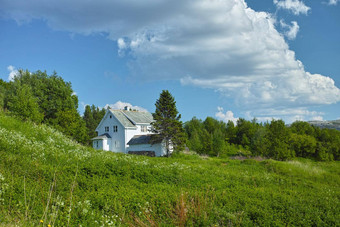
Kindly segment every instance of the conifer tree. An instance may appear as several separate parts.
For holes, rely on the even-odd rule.
[[[185,134],[182,126],[182,122],[180,120],[181,116],[178,112],[176,107],[176,103],[174,98],[168,90],[163,90],[155,104],[156,108],[155,113],[153,113],[154,122],[152,123],[153,129],[154,134],[152,140],[152,144],[160,141],[164,141],[166,145],[166,149],[167,151],[166,156],[169,157],[171,153],[171,146],[175,150],[179,150],[183,148],[185,141]]]

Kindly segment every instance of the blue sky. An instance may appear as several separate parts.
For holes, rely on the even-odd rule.
[[[134,0],[100,0],[92,1],[70,0],[51,1],[45,0],[0,0],[0,77],[8,82],[18,69],[45,70],[50,74],[55,71],[67,81],[71,82],[80,102],[79,109],[81,114],[84,110],[83,105],[92,104],[102,107],[110,104],[114,109],[129,105],[153,112],[155,102],[162,90],[167,88],[174,96],[183,121],[189,120],[194,116],[202,119],[211,116],[224,121],[235,120],[239,117],[250,119],[257,117],[261,122],[275,118],[281,118],[288,122],[296,120],[331,120],[340,118],[340,4],[338,0],[260,0],[146,0],[142,1]]]

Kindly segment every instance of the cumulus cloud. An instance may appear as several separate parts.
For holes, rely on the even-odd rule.
[[[338,0],[329,0],[328,4],[331,5],[338,5],[336,4],[340,1]]]
[[[22,23],[35,18],[44,20],[52,29],[63,30],[82,34],[103,33],[116,42],[119,49],[119,54],[129,56],[130,61],[128,65],[136,79],[151,79],[155,80],[166,79],[180,80],[183,85],[191,85],[208,88],[216,89],[229,98],[233,98],[240,109],[249,110],[276,108],[295,108],[299,107],[308,108],[314,105],[327,104],[332,104],[340,101],[340,90],[331,78],[323,75],[306,72],[302,63],[295,56],[294,51],[290,50],[282,34],[275,28],[276,20],[271,14],[264,12],[257,12],[247,6],[244,0],[146,0],[141,2],[134,0],[91,1],[73,0],[48,1],[42,0],[2,0],[0,6],[1,15],[14,19]],[[294,0],[274,1],[277,7],[290,10],[295,14],[307,14],[310,8],[301,1]],[[298,24],[293,22],[288,28],[286,36],[291,38],[295,37],[298,30]]]
[[[231,121],[234,122],[235,125],[236,123],[239,118],[234,117],[234,113],[233,112],[229,110],[224,113],[224,109],[222,107],[218,107],[218,112],[214,115],[218,118],[217,119],[221,120],[225,122]]]
[[[296,15],[303,14],[307,14],[310,9],[310,7],[306,6],[302,1],[296,0],[273,0],[274,3],[278,9],[285,9],[290,11],[294,14]]]
[[[8,79],[9,81],[13,81],[15,76],[19,75],[18,74],[18,71],[14,66],[10,65],[7,67],[7,69],[9,72]]]
[[[125,102],[119,101],[113,104],[106,104],[104,108],[106,109],[108,108],[122,110],[126,107],[128,107],[133,110],[137,110],[143,112],[149,112],[146,109],[138,106],[133,106],[132,104]]]
[[[289,25],[284,22],[284,20],[280,20],[280,23],[281,27],[285,29],[284,35],[290,40],[294,40],[296,37],[299,30],[299,26],[296,21],[292,21],[291,24],[293,25]]]

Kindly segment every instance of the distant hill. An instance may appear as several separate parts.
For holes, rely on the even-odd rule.
[[[340,118],[339,120],[327,121],[309,121],[308,123],[317,127],[324,128],[332,129],[336,129],[340,131]]]

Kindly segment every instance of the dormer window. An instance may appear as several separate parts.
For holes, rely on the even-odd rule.
[[[105,132],[109,132],[109,127],[107,126],[105,126]]]

